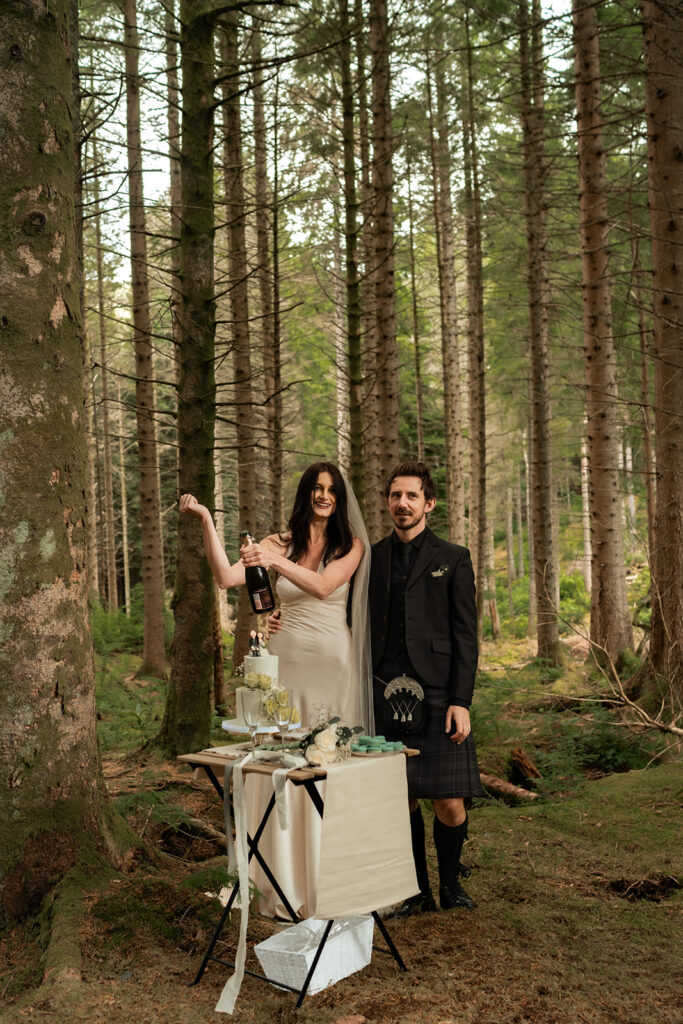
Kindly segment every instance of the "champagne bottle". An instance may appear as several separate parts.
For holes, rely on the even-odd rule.
[[[259,614],[270,612],[275,609],[275,602],[267,570],[262,566],[245,566],[245,580],[250,599],[253,612]],[[253,538],[248,531],[242,531],[239,536],[248,544],[253,543]]]

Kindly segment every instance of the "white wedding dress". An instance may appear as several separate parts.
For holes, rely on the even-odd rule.
[[[285,578],[279,577],[276,588],[281,602],[282,628],[268,641],[268,652],[278,656],[278,682],[292,691],[294,704],[300,711],[304,728],[314,725],[321,714],[326,718],[338,715],[345,724],[352,726],[362,723],[361,711],[362,697],[351,654],[351,634],[346,621],[346,612],[349,583],[344,583],[324,600],[313,597]],[[274,810],[259,843],[259,848],[295,911],[302,919],[311,916],[315,905],[322,820],[304,788],[287,783],[285,789],[290,825],[287,831],[281,830]],[[273,792],[270,776],[249,775],[247,790],[249,833],[253,834]],[[269,917],[291,918],[256,860],[250,861],[250,874],[259,892],[259,911]],[[324,780],[315,785],[323,792]]]

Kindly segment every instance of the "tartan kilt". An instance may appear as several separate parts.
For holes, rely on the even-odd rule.
[[[432,704],[425,698],[425,724],[421,731],[409,734],[391,733],[391,739],[402,740],[406,747],[420,750],[420,755],[406,758],[409,797],[415,799],[467,798],[484,795],[480,778],[474,740],[471,732],[461,744],[456,744],[449,739],[444,730],[447,704]]]

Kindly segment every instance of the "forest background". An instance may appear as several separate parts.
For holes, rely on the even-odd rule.
[[[218,600],[197,529],[177,516],[178,493],[189,490],[212,509],[232,558],[240,529],[261,535],[283,527],[300,469],[317,458],[342,464],[361,499],[372,540],[388,530],[382,495],[385,474],[399,458],[424,458],[433,469],[441,497],[429,525],[473,552],[486,671],[529,671],[537,710],[573,706],[591,769],[640,767],[676,756],[680,746],[683,624],[681,473],[683,388],[680,290],[683,124],[680,2],[498,1],[494,3],[254,2],[36,2],[3,5],[0,122],[3,140],[2,483],[2,806],[11,827],[0,841],[3,913],[9,922],[36,913],[95,849],[120,866],[131,849],[150,851],[127,828],[102,779],[95,721],[111,730],[111,690],[123,686],[128,725],[105,754],[145,741],[143,759],[203,748],[233,699],[234,680],[252,623],[244,595]],[[496,687],[481,708],[482,751],[498,771],[532,786],[534,762],[524,753],[511,768],[498,730],[485,739]],[[532,742],[546,773],[576,724]]]

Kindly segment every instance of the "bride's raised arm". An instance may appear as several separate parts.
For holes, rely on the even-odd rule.
[[[219,587],[223,589],[244,584],[245,580],[244,566],[241,560],[231,565],[217,534],[211,513],[207,507],[200,504],[192,494],[182,494],[180,501],[179,509],[181,513],[191,515],[201,521],[205,553],[215,579]]]

